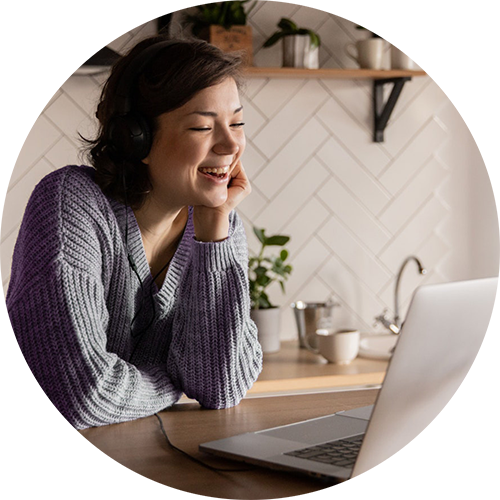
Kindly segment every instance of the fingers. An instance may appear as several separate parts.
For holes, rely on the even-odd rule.
[[[247,179],[243,166],[240,160],[237,160],[233,169],[231,173],[231,177],[234,178],[242,176],[246,179]]]
[[[251,185],[249,181],[241,161],[238,161],[233,170],[231,174],[232,177],[228,189],[228,203],[232,209],[236,207],[243,199],[251,193]]]
[[[250,183],[243,166],[239,160],[231,174],[231,185],[228,187],[232,187],[234,185],[238,185],[241,187],[246,187],[246,184],[251,191]]]

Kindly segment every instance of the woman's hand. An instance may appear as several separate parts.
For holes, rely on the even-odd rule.
[[[238,160],[235,165],[231,173],[231,178],[228,184],[228,196],[226,202],[221,206],[227,211],[227,215],[247,196],[251,193],[251,186],[242,164],[240,160]]]
[[[243,199],[251,193],[251,186],[242,164],[239,158],[230,174],[231,178],[229,181],[227,191],[228,194],[225,203],[217,207],[208,207],[199,205],[194,207],[193,219],[196,239],[200,241],[220,241],[228,238],[229,222],[229,214]]]

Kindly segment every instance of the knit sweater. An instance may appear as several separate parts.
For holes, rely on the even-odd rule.
[[[162,286],[158,289],[149,270],[139,228],[132,210],[104,195],[93,179],[93,168],[69,166],[49,174],[36,186],[28,203],[14,251],[11,278],[7,295],[7,306],[13,329],[25,358],[35,377],[51,401],[69,422],[78,429],[126,421],[150,415],[175,403],[183,393],[208,408],[218,409],[237,405],[261,372],[262,356],[255,324],[251,321],[247,271],[248,257],[244,228],[235,211],[231,212],[229,238],[220,242],[200,242],[195,239],[191,208],[184,233],[170,264]],[[140,280],[131,269],[128,254],[135,260]]]

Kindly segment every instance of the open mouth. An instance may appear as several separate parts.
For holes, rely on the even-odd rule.
[[[198,170],[199,172],[208,176],[212,178],[219,179],[224,179],[227,177],[229,170],[229,166],[225,166],[223,167],[200,167]]]

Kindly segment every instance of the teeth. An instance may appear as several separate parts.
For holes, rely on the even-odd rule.
[[[201,167],[199,170],[204,173],[208,173],[223,174],[227,173],[229,169],[229,165],[224,167],[217,167],[219,168],[213,167]]]

